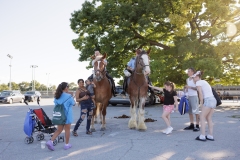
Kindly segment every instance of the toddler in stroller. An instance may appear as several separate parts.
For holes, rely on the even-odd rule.
[[[38,109],[29,109],[29,111],[27,113],[24,124],[24,131],[27,136],[24,141],[25,141],[26,144],[29,144],[33,142],[34,141],[33,134],[33,133],[37,132],[38,133],[36,137],[37,140],[39,141],[44,139],[44,133],[51,134],[51,136],[56,131],[56,127],[52,124],[52,122],[46,114],[42,108]],[[61,139],[64,143],[64,136],[58,136],[58,141],[56,138],[53,142],[54,147]]]

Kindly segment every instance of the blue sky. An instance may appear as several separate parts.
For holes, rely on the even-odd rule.
[[[90,62],[79,62],[78,60],[80,52],[73,47],[71,40],[77,37],[77,35],[73,33],[70,27],[70,23],[71,13],[75,10],[80,10],[84,0],[43,0],[39,1],[33,0],[0,0],[0,72],[1,70],[0,79],[0,83],[8,83],[10,78],[10,60],[7,56],[7,54],[13,55],[12,64],[12,82],[18,83],[24,81],[30,82],[32,79],[32,72],[31,65],[37,65],[38,67],[35,71],[35,79],[43,84],[47,84],[47,77],[46,73],[50,73],[49,80],[49,84],[56,85],[64,81],[69,82],[75,82],[80,78],[86,79],[92,72],[92,70],[86,70],[86,65]]]

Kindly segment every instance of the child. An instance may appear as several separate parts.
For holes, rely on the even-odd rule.
[[[166,82],[165,82],[163,91],[164,93],[164,99],[163,112],[162,117],[165,122],[167,126],[167,127],[163,132],[163,133],[168,134],[172,133],[173,128],[171,126],[170,115],[174,110],[174,103],[176,107],[175,110],[178,110],[178,106],[177,95],[176,91],[174,89],[174,83],[169,81],[168,81]],[[149,87],[157,90],[161,91],[162,89],[158,87],[154,87],[149,85]]]
[[[94,81],[90,81],[89,79],[85,81],[86,85],[86,88],[90,93],[91,98],[94,104],[94,109],[96,107],[95,100],[94,88],[96,88],[96,85],[92,82]]]

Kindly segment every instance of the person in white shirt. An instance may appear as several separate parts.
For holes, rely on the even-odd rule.
[[[183,129],[186,130],[200,131],[199,124],[199,102],[197,90],[195,83],[192,77],[190,77],[194,74],[195,70],[192,68],[188,68],[188,74],[189,78],[186,80],[186,84],[187,84],[185,87],[186,90],[188,95],[189,107],[189,112],[190,126],[189,126]],[[194,115],[195,113],[196,121],[196,127],[194,127]]]
[[[193,77],[196,84],[197,90],[198,90],[200,103],[200,107],[202,107],[202,111],[200,116],[201,126],[201,135],[196,138],[196,140],[204,141],[209,140],[214,141],[213,134],[213,129],[212,116],[214,112],[214,108],[215,108],[217,103],[212,91],[212,89],[208,82],[204,80],[201,80],[203,73],[204,72],[198,71],[191,77]],[[206,137],[205,132],[206,125],[205,122],[207,120],[209,130],[208,131],[209,133]]]

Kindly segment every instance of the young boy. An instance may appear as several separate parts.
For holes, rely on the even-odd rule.
[[[92,82],[94,81],[90,81],[89,79],[85,81],[86,85],[86,88],[90,93],[91,98],[94,104],[94,109],[96,106],[95,101],[95,97],[94,88],[96,88],[96,85]]]

